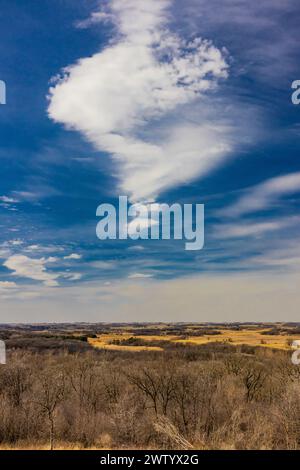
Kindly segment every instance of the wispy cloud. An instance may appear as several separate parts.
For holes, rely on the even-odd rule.
[[[16,294],[17,289],[17,285],[15,282],[5,281],[0,281],[0,298],[3,299],[7,299]]]
[[[246,261],[248,266],[252,266],[253,271],[258,268],[267,271],[275,273],[279,271],[281,273],[300,273],[300,245],[299,240],[285,240],[284,246],[277,243],[274,247],[271,242],[269,248],[265,248],[261,254],[250,257]]]
[[[0,197],[0,207],[1,207],[10,211],[17,211],[17,209],[16,205],[19,201],[15,198],[9,196],[3,195],[1,196]]]
[[[200,26],[202,31],[206,34],[213,34],[222,35],[224,41],[231,46],[235,52],[243,51],[239,58],[239,74],[252,75],[255,81],[267,82],[269,88],[274,87],[278,90],[279,85],[286,87],[292,76],[297,73],[298,61],[294,59],[298,48],[298,27],[300,15],[298,0],[265,0],[261,2],[250,2],[246,0],[221,0],[189,0],[182,5],[181,0],[175,0],[177,9],[181,14],[178,20],[188,24],[191,29],[198,31]]]
[[[154,276],[150,274],[140,273],[133,273],[128,276],[129,279],[139,279],[150,278]]]
[[[217,119],[204,118],[202,112],[190,124],[186,119],[187,111],[186,106],[191,106],[216,87],[218,81],[229,75],[224,51],[215,47],[212,42],[200,38],[186,40],[168,30],[169,8],[173,3],[169,0],[146,0],[142,2],[135,0],[111,0],[108,12],[97,12],[89,19],[92,23],[109,17],[115,25],[115,36],[108,47],[91,57],[82,59],[65,69],[62,76],[50,90],[49,116],[55,121],[80,132],[98,149],[107,152],[113,156],[120,182],[120,189],[134,200],[150,200],[166,189],[189,181],[206,173],[217,165],[232,149],[231,130]]]
[[[241,222],[234,224],[221,224],[214,228],[214,236],[217,238],[239,238],[253,236],[260,236],[269,232],[271,232],[286,229],[287,227],[291,227],[296,226],[300,224],[300,217],[296,216],[292,216],[290,217],[284,217],[273,220],[272,219],[264,222],[250,221],[245,222]]]
[[[0,290],[2,290],[13,289],[17,287],[17,284],[15,282],[5,281],[0,281]]]
[[[219,212],[220,216],[237,217],[257,211],[261,211],[265,209],[272,208],[272,205],[276,203],[280,198],[300,191],[300,172],[297,172],[272,178],[258,185],[247,189],[245,194],[235,203]]]
[[[67,260],[78,260],[82,258],[82,255],[75,253],[71,253],[70,255],[64,256],[64,259]]]
[[[83,29],[88,28],[93,25],[100,23],[112,21],[113,19],[112,15],[104,11],[96,11],[91,14],[90,17],[85,20],[79,21],[76,23],[76,27],[80,29]]]
[[[6,203],[7,204],[11,204],[16,203],[19,201],[16,199],[8,196],[2,195],[4,196],[0,196],[0,202]]]
[[[81,279],[82,278],[82,274],[80,273],[66,273],[62,276],[65,278],[71,281],[77,281]]]

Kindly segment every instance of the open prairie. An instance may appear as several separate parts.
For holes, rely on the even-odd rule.
[[[284,350],[290,350],[298,329],[291,327],[282,328],[279,324],[277,328],[269,328],[265,326],[255,327],[245,325],[239,328],[233,327],[223,328],[225,327],[203,327],[202,332],[197,325],[191,325],[186,328],[182,325],[182,330],[176,333],[180,334],[169,334],[163,329],[161,325],[154,325],[153,328],[157,328],[157,334],[147,334],[146,329],[135,330],[135,334],[131,334],[125,327],[117,332],[113,331],[107,334],[101,334],[94,338],[89,338],[88,341],[92,346],[109,350],[125,350],[129,351],[156,350],[163,350],[163,345],[181,343],[179,344],[202,345],[216,342],[225,343],[229,343],[233,345],[245,345],[257,347],[265,347]],[[300,338],[300,330],[298,335]],[[160,342],[160,346],[156,345]]]

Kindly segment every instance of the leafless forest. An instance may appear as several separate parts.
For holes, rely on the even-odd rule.
[[[137,352],[97,350],[82,341],[69,341],[62,337],[58,340],[48,336],[38,335],[38,342],[33,341],[33,333],[20,335],[13,341],[11,332],[1,332],[7,338],[8,348],[7,365],[0,365],[0,448],[31,448],[176,449],[300,449],[300,366],[292,365],[289,353],[285,351],[217,343],[198,346],[186,345],[173,345],[163,351],[141,351]]]

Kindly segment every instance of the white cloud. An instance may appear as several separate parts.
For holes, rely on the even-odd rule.
[[[10,211],[15,211],[19,210],[13,205],[19,202],[18,200],[11,197],[9,197],[5,195],[1,196],[0,197],[0,205],[1,207]]]
[[[59,195],[59,191],[51,186],[41,178],[41,179],[35,176],[27,177],[24,190],[13,191],[13,194],[18,198],[19,202],[24,202],[34,204],[39,204],[40,200]]]
[[[18,286],[17,285],[15,282],[4,281],[0,281],[0,298],[3,299],[7,299],[11,297],[15,298]]]
[[[0,244],[0,258],[6,258],[10,256],[13,252],[16,249],[24,243],[22,240],[18,239],[11,239],[13,240],[8,240]]]
[[[13,289],[17,287],[17,284],[15,282],[5,281],[0,281],[0,287],[1,291],[3,289],[10,289],[14,288]]]
[[[0,196],[0,201],[7,204],[17,203],[18,202],[17,199],[16,199],[3,195],[4,196]]]
[[[78,260],[82,258],[82,255],[76,254],[77,253],[72,253],[72,254],[65,256],[64,257],[65,260]]]
[[[34,244],[26,246],[23,250],[26,252],[31,253],[33,253],[31,252],[42,254],[51,253],[55,252],[55,253],[64,251],[64,248],[60,246],[56,245],[50,245],[46,246],[38,244]]]
[[[129,195],[133,201],[153,199],[165,189],[187,182],[209,171],[232,150],[230,130],[215,120],[209,123],[200,116],[191,124],[186,122],[187,105],[191,106],[216,86],[218,80],[227,77],[228,69],[223,53],[209,41],[198,38],[187,42],[169,31],[167,27],[169,0],[111,0],[108,13],[116,29],[116,38],[107,48],[66,68],[62,76],[50,90],[49,116],[55,121],[80,132],[98,149],[110,153],[116,164],[122,192]],[[103,19],[103,14],[94,14],[91,19]]]
[[[138,279],[149,278],[154,277],[150,274],[136,273],[134,273],[128,276],[129,279]]]
[[[56,280],[60,274],[50,273],[46,271],[46,265],[49,263],[55,262],[57,258],[51,257],[47,258],[33,259],[28,257],[24,255],[11,255],[3,264],[5,267],[12,271],[14,276],[18,276],[40,281],[43,281],[44,284],[48,286],[54,286],[58,285]]]
[[[0,281],[0,295],[1,301],[8,300],[12,301],[19,300],[30,300],[39,297],[39,293],[29,290],[27,286],[22,285],[18,285],[14,282],[6,281]]]
[[[128,250],[131,251],[144,251],[145,249],[145,247],[141,245],[135,245],[128,247]]]
[[[11,239],[13,240],[8,240],[2,243],[1,244],[0,246],[4,248],[10,248],[14,246],[20,246],[24,244],[23,240],[19,239]]]
[[[80,280],[82,278],[82,274],[78,273],[67,273],[63,275],[63,277],[69,280],[74,281]]]
[[[26,191],[14,191],[14,195],[15,194],[21,199],[26,201],[28,200],[30,201],[36,199],[36,194],[34,192]]]
[[[224,216],[235,217],[257,211],[263,210],[272,207],[273,204],[277,202],[280,197],[286,196],[300,191],[300,172],[297,172],[273,178],[266,181],[247,190],[246,194],[239,199],[236,203],[220,211],[219,214]]]
[[[103,11],[98,11],[100,12],[93,12],[89,18],[85,20],[77,22],[76,25],[79,29],[84,29],[96,24],[103,22],[107,22],[113,20],[112,16],[110,14]]]
[[[277,272],[282,273],[296,272],[300,274],[300,242],[297,238],[289,239],[284,238],[284,243],[282,243],[282,239],[278,239],[273,242],[267,239],[267,245],[261,250],[256,250],[257,254],[249,257],[245,260],[241,260],[239,264],[240,267],[245,267],[253,269],[264,269],[264,271],[268,271],[273,274]]]
[[[252,236],[260,236],[265,233],[283,229],[294,226],[298,225],[300,221],[300,217],[296,216],[289,217],[284,217],[280,219],[276,220],[271,220],[264,222],[254,222],[248,221],[247,223],[231,224],[225,224],[215,227],[214,232],[215,230],[214,236],[217,238],[236,238]]]
[[[30,245],[26,247],[26,251],[37,251],[41,249],[40,245]]]

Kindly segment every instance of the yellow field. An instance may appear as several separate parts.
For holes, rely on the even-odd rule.
[[[292,349],[290,348],[289,343],[296,339],[294,336],[282,335],[262,335],[261,332],[265,330],[250,330],[246,329],[241,331],[225,330],[219,330],[221,333],[221,335],[209,336],[193,337],[183,340],[176,340],[179,342],[184,343],[205,344],[209,342],[227,342],[233,345],[240,345],[259,346],[272,348],[286,350]]]
[[[217,342],[228,343],[234,345],[242,345],[257,346],[285,350],[290,350],[292,341],[298,339],[295,335],[267,335],[269,334],[262,335],[263,329],[250,329],[246,328],[239,331],[227,329],[216,329],[222,334],[216,335],[191,336],[184,334],[185,338],[181,340],[179,336],[171,335],[134,335],[124,332],[101,335],[96,338],[89,338],[89,343],[93,346],[97,348],[120,351],[163,351],[163,347],[147,345],[127,345],[111,344],[115,341],[127,340],[130,338],[140,339],[144,342],[165,341],[174,343],[191,344],[198,345]]]
[[[97,348],[109,350],[122,351],[132,351],[136,352],[141,351],[162,351],[163,349],[159,347],[149,346],[131,346],[127,345],[109,344],[115,340],[122,340],[129,339],[133,335],[123,334],[112,334],[108,335],[103,335],[96,338],[89,338],[89,343],[93,346]]]

